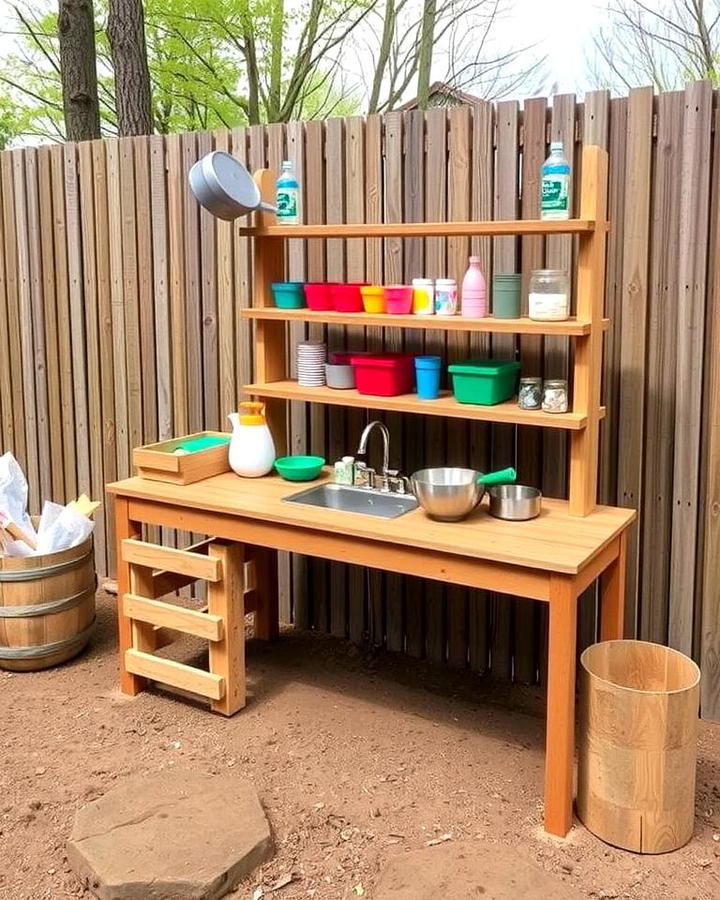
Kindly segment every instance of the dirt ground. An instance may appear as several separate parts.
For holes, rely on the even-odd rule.
[[[33,674],[0,674],[1,760],[0,767],[0,899],[5,900],[54,900],[85,895],[66,864],[64,848],[76,809],[130,776],[175,766],[213,773],[231,771],[255,785],[271,822],[277,847],[276,857],[231,895],[249,900],[260,885],[273,900],[372,898],[379,870],[390,856],[440,840],[497,842],[591,897],[639,900],[716,900],[720,895],[720,726],[701,725],[695,836],[684,849],[662,856],[639,856],[603,845],[577,822],[565,842],[542,832],[543,706],[537,691],[494,685],[469,674],[448,672],[397,656],[366,653],[332,638],[289,631],[275,645],[247,644],[251,698],[246,709],[228,721],[199,706],[156,691],[128,700],[116,690],[114,598],[99,594],[98,632],[88,653],[61,668]],[[270,894],[268,889],[282,881],[290,882]]]

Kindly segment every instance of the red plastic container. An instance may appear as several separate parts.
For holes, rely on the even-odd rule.
[[[331,292],[333,308],[338,312],[349,313],[363,312],[364,308],[360,288],[364,283],[339,283],[331,285]]]
[[[412,392],[414,385],[414,358],[411,354],[391,353],[384,354],[353,356],[351,360],[355,373],[356,388],[360,394],[379,396],[395,396]]]
[[[385,300],[388,314],[405,315],[412,313],[413,288],[411,286],[399,285],[385,286]]]
[[[332,283],[306,283],[304,286],[305,296],[308,308],[315,311],[328,311],[333,309],[333,305],[331,293]]]

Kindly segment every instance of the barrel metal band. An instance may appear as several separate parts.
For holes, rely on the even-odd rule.
[[[81,646],[88,640],[95,627],[95,618],[89,626],[77,634],[65,640],[49,644],[27,647],[0,647],[0,659],[29,659],[47,656],[69,649],[74,646]]]
[[[96,588],[92,587],[69,597],[41,604],[20,606],[0,606],[0,619],[7,618],[20,618],[31,617],[48,614],[56,614],[78,605],[85,599],[95,593]]]
[[[30,569],[12,570],[4,571],[0,569],[0,583],[5,582],[14,582],[31,581],[44,577],[57,575],[82,565],[86,560],[92,556],[92,549],[86,555],[73,560],[53,565]]]

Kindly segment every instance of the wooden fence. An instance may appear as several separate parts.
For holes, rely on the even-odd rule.
[[[720,143],[716,133],[717,95],[703,82],[655,98],[648,88],[611,101],[606,93],[527,100],[361,118],[25,149],[0,153],[0,418],[3,448],[13,451],[27,471],[36,511],[41,498],[69,499],[84,491],[100,499],[106,482],[129,474],[131,447],[195,429],[223,427],[253,369],[251,329],[236,313],[248,301],[251,276],[247,240],[201,211],[186,189],[186,174],[193,161],[212,148],[228,149],[254,170],[292,157],[301,176],[306,222],[404,221],[537,216],[538,177],[549,139],[562,139],[578,169],[582,143],[597,143],[610,150],[610,220],[606,307],[614,325],[606,338],[600,491],[602,502],[638,507],[641,522],[632,535],[627,603],[628,633],[675,646],[702,660],[704,714],[720,718],[720,328],[719,219]],[[314,560],[283,560],[283,613],[300,624],[525,683],[544,680],[545,610],[530,601],[498,602],[492,595]],[[417,275],[462,277],[470,250],[481,255],[485,271],[519,271],[571,265],[576,250],[570,237],[291,241],[290,278],[400,282]],[[388,414],[394,456],[407,472],[426,464],[507,465],[515,460],[522,480],[537,483],[551,496],[565,491],[567,447],[563,433]],[[440,352],[451,359],[490,352],[500,357],[519,349],[525,372],[558,376],[568,368],[568,340],[346,328],[327,328],[330,345]],[[366,417],[362,412],[293,405],[291,447],[324,452],[331,460],[354,449]],[[96,547],[98,572],[113,572],[112,520],[98,518]],[[590,590],[581,605],[580,646],[595,638],[595,594]]]

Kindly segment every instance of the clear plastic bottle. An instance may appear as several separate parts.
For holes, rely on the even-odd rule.
[[[278,224],[285,225],[300,225],[299,202],[299,184],[291,161],[285,160],[282,164],[282,171],[277,183],[276,197],[277,215]]]
[[[570,216],[570,199],[571,167],[564,155],[563,142],[552,142],[550,155],[543,165],[541,172],[541,220],[567,220]]]

